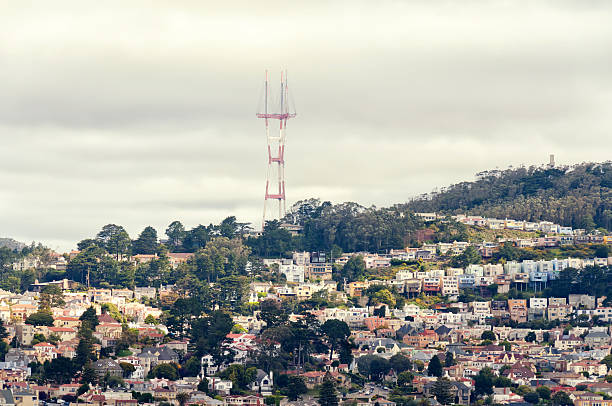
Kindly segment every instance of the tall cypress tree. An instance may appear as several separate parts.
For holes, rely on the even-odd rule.
[[[319,390],[318,403],[322,406],[338,406],[339,403],[334,381],[331,377],[326,377]]]
[[[0,361],[4,361],[6,353],[8,352],[9,348],[9,347],[8,343],[4,341],[4,338],[8,337],[8,334],[4,325],[3,321],[0,319]]]
[[[447,352],[445,356],[445,367],[450,367],[456,365],[456,360],[455,362],[454,356],[452,352]]]
[[[82,330],[85,326],[85,324],[87,324],[87,328],[94,330],[99,323],[98,316],[97,316],[95,308],[91,305],[80,317],[79,319],[83,322],[81,328]]]
[[[88,323],[84,323],[81,327],[79,333],[80,339],[76,349],[76,354],[74,360],[75,364],[79,369],[81,368],[90,362],[95,360],[96,357],[93,351],[93,338],[92,331],[88,327]]]
[[[0,339],[4,339],[4,338],[8,337],[8,333],[6,330],[5,325],[4,327],[4,323],[0,318]]]
[[[428,375],[431,376],[441,377],[443,371],[442,367],[441,362],[437,355],[434,355],[429,362],[427,370]]]

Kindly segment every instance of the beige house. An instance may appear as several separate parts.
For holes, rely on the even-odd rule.
[[[59,316],[54,318],[54,326],[56,327],[75,328],[79,328],[82,322],[78,319],[80,318],[63,316]]]
[[[574,361],[568,365],[568,370],[572,372],[580,374],[586,371],[589,375],[602,376],[606,376],[608,369],[605,364],[601,364],[595,360],[587,360]]]
[[[54,335],[59,337],[60,341],[68,341],[73,339],[77,337],[77,331],[75,328],[65,327],[48,327],[47,329],[49,335]]]
[[[10,307],[11,311],[11,319],[17,321],[26,321],[27,317],[36,312],[39,308],[35,305],[29,304],[15,304]]]

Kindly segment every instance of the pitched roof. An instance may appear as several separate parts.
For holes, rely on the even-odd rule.
[[[113,323],[118,324],[118,321],[116,320],[107,313],[103,313],[97,317],[99,318],[98,319],[99,323]]]
[[[598,337],[605,338],[609,338],[609,336],[606,332],[600,331],[590,331],[586,336],[586,338]]]
[[[445,335],[451,332],[452,330],[452,329],[444,325],[441,325],[441,326],[434,330],[438,335]]]
[[[40,348],[43,347],[51,347],[55,348],[55,346],[47,342],[41,342],[36,344],[32,346],[35,347]]]

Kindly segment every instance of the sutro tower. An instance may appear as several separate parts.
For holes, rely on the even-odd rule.
[[[280,97],[278,101],[273,104],[279,108],[278,112],[270,112],[268,108],[269,100],[268,71],[266,71],[264,94],[264,99],[263,112],[257,113],[257,117],[265,119],[266,136],[267,140],[268,158],[264,204],[262,225],[262,229],[265,227],[267,207],[270,200],[278,200],[278,218],[280,219],[286,215],[286,202],[284,172],[285,159],[284,155],[285,149],[285,141],[287,120],[296,116],[295,111],[290,112],[289,105],[289,97],[286,72],[281,72],[280,85]],[[270,134],[269,120],[279,120],[279,130],[278,134]],[[273,189],[274,178],[278,182],[278,187]]]

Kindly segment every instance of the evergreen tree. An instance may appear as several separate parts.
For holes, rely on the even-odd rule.
[[[83,383],[78,389],[76,394],[77,396],[77,397],[87,392],[89,392],[90,388],[90,387],[87,383]]]
[[[411,359],[401,354],[396,354],[389,359],[389,362],[392,369],[398,374],[405,371],[412,369],[412,364]]]
[[[54,321],[52,313],[48,310],[40,310],[37,312],[32,314],[26,319],[25,323],[36,326],[53,326],[53,321]]]
[[[53,307],[60,307],[65,305],[63,290],[59,286],[55,285],[48,285],[43,288],[40,295],[40,301],[39,308],[47,310]]]
[[[157,320],[150,314],[148,315],[147,315],[144,321],[146,324],[150,324],[151,325],[157,324]]]
[[[97,375],[90,361],[88,363],[84,365],[82,370],[81,377],[81,382],[84,384],[96,384],[97,380]]]
[[[330,347],[330,360],[332,359],[335,348],[349,337],[351,333],[350,329],[346,323],[342,321],[335,319],[330,319],[325,322],[321,327],[321,331],[327,336]]]
[[[427,370],[428,376],[432,376],[441,377],[443,371],[442,367],[441,362],[437,355],[434,355],[429,362]]]
[[[485,366],[474,378],[475,384],[474,386],[475,390],[475,394],[478,396],[489,395],[493,393],[493,381],[495,377],[491,369]]]
[[[296,401],[299,397],[301,395],[307,392],[307,388],[303,377],[294,375],[288,376],[287,395],[290,401]]]
[[[399,374],[397,380],[397,385],[401,388],[406,388],[411,387],[414,377],[412,373],[408,371],[404,371]]]
[[[79,369],[90,362],[95,360],[95,355],[93,351],[93,338],[92,331],[85,325],[81,327],[79,333],[80,339],[76,350],[76,354],[74,360],[75,364]]]
[[[443,377],[439,377],[434,384],[432,391],[437,401],[443,405],[447,405],[453,403],[454,397],[452,390],[452,385],[451,381],[447,378]]]
[[[190,333],[191,337],[191,342],[195,343],[195,348],[197,356],[202,356],[210,353],[217,362],[222,362],[227,361],[227,357],[232,357],[232,353],[228,354],[224,351],[222,351],[223,343],[227,340],[226,335],[230,333],[234,324],[230,314],[218,310],[211,312],[207,317],[200,317],[192,321]]]
[[[166,230],[165,234],[170,238],[168,242],[171,250],[176,251],[182,249],[183,241],[186,237],[187,233],[183,224],[179,221],[175,221],[170,224]]]
[[[0,319],[0,340],[1,340],[8,337],[8,333],[4,325],[4,323],[2,319]]]
[[[80,316],[79,320],[83,321],[82,325],[83,324],[87,323],[89,329],[94,330],[99,323],[98,316],[97,316],[95,308],[91,306]]]
[[[220,235],[227,238],[234,238],[238,231],[238,224],[235,216],[229,216],[222,221],[219,225],[218,230]]]
[[[551,389],[546,386],[540,386],[536,388],[536,391],[541,399],[548,400],[550,399],[551,395]]]
[[[183,242],[184,249],[190,252],[195,252],[200,249],[205,247],[207,243],[211,240],[214,230],[214,226],[211,224],[207,227],[200,224],[189,231],[186,236]]]
[[[478,251],[472,246],[468,246],[464,251],[464,252],[451,258],[451,266],[456,267],[464,268],[471,264],[477,264],[481,262],[482,258]]]
[[[365,274],[366,266],[362,255],[357,256],[353,256],[346,262],[341,271],[342,278],[346,278],[348,282],[351,282],[357,280]]]
[[[103,227],[101,231],[97,234],[96,239],[109,253],[115,255],[115,257],[118,261],[123,255],[130,253],[132,242],[126,230],[121,226],[113,224],[108,224]]]
[[[324,381],[321,385],[319,391],[318,402],[320,406],[338,406],[339,403],[337,393],[333,379],[330,377],[326,377]]]
[[[45,378],[57,384],[64,384],[69,383],[74,375],[75,371],[75,367],[74,363],[71,359],[61,356],[60,356],[50,361],[45,361],[44,366],[44,374]]]
[[[388,360],[377,355],[364,355],[366,356],[359,357],[357,361],[358,369],[361,374],[366,376],[370,379],[375,381],[379,381],[383,379],[385,375],[389,372],[391,368],[391,364]]]
[[[445,367],[450,367],[456,365],[456,361],[454,360],[454,356],[452,352],[447,352],[445,356]]]
[[[147,226],[140,234],[138,238],[133,241],[133,246],[132,250],[134,254],[144,254],[151,255],[157,253],[158,241],[157,231],[151,226]]]
[[[0,361],[4,361],[5,360],[5,356],[9,349],[9,345],[4,339],[9,336],[4,325],[3,321],[0,319]]]
[[[350,365],[353,359],[352,350],[354,346],[347,340],[343,340],[340,345],[339,356],[339,361],[340,363]]]
[[[540,399],[538,393],[534,391],[528,391],[523,397],[525,401],[534,405],[538,403]]]
[[[573,405],[573,401],[572,400],[567,393],[563,391],[558,391],[560,392],[555,393],[552,400],[554,405],[557,406],[569,406]]]

